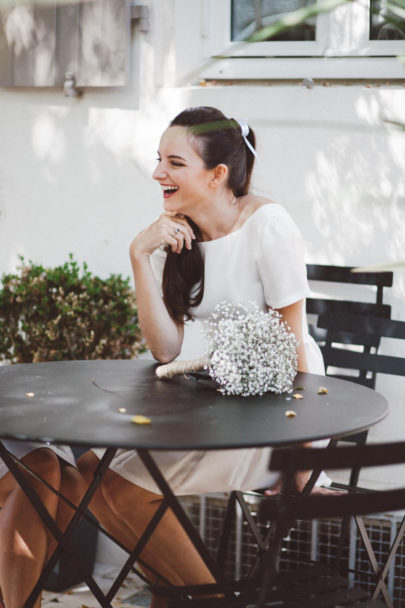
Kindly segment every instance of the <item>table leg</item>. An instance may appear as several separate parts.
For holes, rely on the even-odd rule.
[[[151,475],[153,479],[158,486],[167,502],[168,507],[170,507],[199,553],[201,557],[212,574],[217,580],[221,580],[223,576],[216,562],[211,555],[203,541],[183,509],[174,493],[165,479],[148,450],[137,449],[139,456]]]
[[[168,507],[167,503],[163,501],[153,516],[147,527],[123,566],[107,594],[107,598],[111,601],[112,600],[134,564],[138,559],[142,551],[162,518]]]
[[[55,521],[50,515],[12,457],[0,441],[0,456],[22,489],[44,523],[56,539],[58,544],[53,554],[49,559],[25,604],[25,608],[33,607],[41,591],[61,552],[65,550],[69,556],[74,566],[80,573],[96,598],[103,608],[112,608],[110,603],[90,574],[86,572],[86,567],[70,547],[68,542],[75,528],[78,524],[82,516],[82,512],[86,509],[99,485],[108,467],[116,452],[115,448],[107,449],[95,472],[94,478],[64,533],[59,529]],[[63,498],[55,489],[56,494]]]
[[[128,552],[129,556],[110,589],[107,595],[107,599],[112,600],[129,571],[137,560],[152,534],[158,525],[167,509],[171,509],[193,543],[204,562],[217,581],[223,582],[223,575],[218,565],[209,552],[207,548],[162,474],[148,450],[137,449],[139,456],[162,493],[164,498],[160,506],[150,521],[147,527],[132,552]],[[182,595],[192,592],[193,586],[181,587],[176,588],[161,577],[174,594],[178,591]],[[227,584],[225,591],[227,593],[232,592]],[[215,592],[222,591],[216,587]],[[195,587],[201,592],[200,586]]]

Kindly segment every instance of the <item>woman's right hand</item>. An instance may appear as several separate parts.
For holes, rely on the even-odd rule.
[[[185,248],[191,250],[192,242],[195,238],[194,232],[184,216],[167,213],[163,213],[149,226],[138,234],[132,242],[130,246],[130,254],[135,260],[144,257],[148,257],[159,247],[168,245],[174,253],[179,253]]]

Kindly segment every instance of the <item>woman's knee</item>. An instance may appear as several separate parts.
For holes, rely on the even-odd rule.
[[[102,493],[105,499],[113,510],[119,513],[129,508],[139,510],[148,505],[161,502],[163,496],[151,492],[129,481],[113,471],[109,470],[103,479],[101,487]]]
[[[38,448],[28,454],[22,458],[22,462],[34,472],[42,479],[55,488],[58,489],[60,484],[60,476],[61,476],[59,460],[55,452],[49,448]],[[27,470],[27,477],[33,481],[34,479]]]
[[[77,464],[80,473],[85,481],[89,484],[93,479],[95,471],[100,461],[98,457],[92,452],[86,452],[78,459]]]
[[[82,499],[87,489],[88,485],[79,470],[68,464],[62,465],[62,469],[60,489],[62,495],[66,497],[70,502],[77,506]]]
[[[151,492],[141,487],[134,484],[112,470],[108,469],[104,476],[100,486],[101,495],[108,505],[114,512],[119,513],[128,508],[141,507],[146,504],[157,503],[161,501],[162,496]],[[89,451],[82,455],[77,462],[78,467],[81,474],[88,484],[93,480],[94,473],[100,461],[93,452]]]
[[[28,469],[20,465],[20,470],[30,485],[43,499],[51,495],[51,491],[47,489],[46,485],[41,481],[37,477],[44,481],[56,490],[59,490],[60,484],[60,467],[58,458],[53,450],[46,448],[38,448],[25,455],[21,460]],[[9,471],[0,481],[0,507],[4,506],[9,496],[15,493],[22,491],[19,484],[14,477]],[[36,475],[32,475],[29,470],[33,471]]]

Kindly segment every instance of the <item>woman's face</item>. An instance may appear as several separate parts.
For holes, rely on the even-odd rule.
[[[165,131],[161,138],[158,153],[158,164],[153,174],[153,178],[158,181],[162,188],[164,207],[165,211],[193,216],[193,211],[207,199],[213,171],[206,169],[203,160],[190,144],[189,136],[185,127],[177,126],[172,126]]]

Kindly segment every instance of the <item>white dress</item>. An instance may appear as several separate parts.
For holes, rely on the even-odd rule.
[[[246,303],[254,300],[264,311],[268,307],[281,308],[305,298],[310,293],[307,281],[303,242],[297,227],[285,209],[278,204],[270,203],[259,207],[239,229],[221,238],[199,244],[205,261],[205,278],[203,301],[192,311],[197,321],[186,323],[181,359],[196,357],[206,354],[206,345],[202,332],[201,322],[205,320],[219,302]],[[268,470],[271,448],[249,449],[238,450],[170,452],[153,452],[153,456],[175,494],[180,495],[233,490],[251,490],[256,488],[271,487],[277,480],[277,474]],[[128,480],[153,492],[160,492],[134,450],[120,449],[110,465],[112,469]],[[309,371],[320,374],[324,373],[322,356],[317,345],[309,335],[304,309],[303,314],[303,336]],[[160,286],[166,253],[158,249],[151,257],[152,268]],[[94,450],[100,458],[104,451]]]

